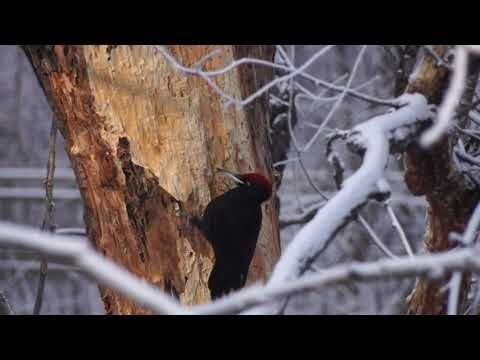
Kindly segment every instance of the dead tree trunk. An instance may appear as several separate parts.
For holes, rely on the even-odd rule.
[[[99,251],[139,276],[177,297],[185,304],[203,303],[209,300],[208,278],[214,261],[213,251],[205,239],[178,215],[179,206],[194,214],[200,214],[211,199],[226,190],[225,181],[215,176],[215,169],[219,167],[244,172],[255,170],[271,176],[272,164],[267,132],[268,112],[266,99],[260,99],[243,109],[225,108],[220,98],[203,79],[176,72],[152,46],[29,46],[23,47],[39,78],[57,118],[59,128],[66,140],[66,146],[85,205],[85,218],[89,239]],[[240,57],[247,56],[272,60],[273,48],[269,46],[169,46],[168,50],[182,64],[190,67],[215,48],[221,48],[221,54],[208,60],[204,67],[208,70],[221,67]],[[277,215],[273,197],[264,207],[264,218],[258,247],[250,269],[248,282],[266,279],[280,253]],[[272,79],[271,70],[242,67],[217,78],[217,84],[228,93],[240,99]],[[101,293],[108,314],[136,314],[149,312],[109,289],[102,288]]]
[[[473,210],[478,201],[478,197],[475,190],[468,186],[463,175],[458,172],[453,160],[452,151],[454,139],[447,135],[429,150],[421,149],[417,144],[411,145],[404,157],[406,170],[405,175],[405,181],[410,191],[417,196],[425,196],[428,203],[427,216],[427,227],[424,241],[427,252],[439,252],[451,249],[455,245],[448,239],[451,232],[463,233]],[[430,103],[440,105],[448,83],[448,70],[440,66],[432,56],[426,54],[419,63],[411,82],[407,86],[406,92],[411,93],[417,92],[426,96]],[[408,299],[408,313],[413,314],[437,315],[446,313],[448,292],[439,291],[451,277],[447,274],[440,274],[437,280],[420,279]],[[436,45],[433,50],[441,57],[445,56],[450,47],[446,45]],[[469,286],[466,276],[463,282],[460,304],[464,303]],[[474,79],[475,84],[478,79],[478,64],[470,68],[470,77]],[[473,93],[465,94],[471,98],[465,100],[471,104]]]

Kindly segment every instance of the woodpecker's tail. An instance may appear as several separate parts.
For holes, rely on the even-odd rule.
[[[211,294],[212,301],[213,300],[228,294],[229,292],[237,290],[245,286],[248,270],[240,269],[235,262],[235,260],[229,259],[226,261],[216,260],[209,278],[208,284]]]

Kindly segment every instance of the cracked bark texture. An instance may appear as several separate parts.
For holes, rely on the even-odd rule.
[[[478,196],[474,190],[468,186],[463,175],[457,171],[452,158],[452,148],[455,140],[451,135],[447,135],[429,150],[423,150],[416,144],[411,145],[404,156],[405,172],[405,181],[412,194],[418,196],[425,196],[428,204],[427,209],[427,227],[424,240],[426,252],[437,252],[446,251],[453,248],[454,244],[448,240],[450,232],[463,233],[473,210],[478,201]],[[406,89],[407,93],[420,93],[426,96],[429,102],[433,104],[440,104],[448,86],[449,74],[445,68],[437,66],[436,61],[429,55],[425,54],[419,61],[416,68]],[[409,314],[438,315],[446,313],[448,295],[448,291],[440,291],[450,278],[450,274],[439,274],[437,279],[421,279],[417,280],[414,290],[407,299]],[[468,276],[464,276],[459,304],[459,310],[463,307],[469,287]],[[469,68],[469,78],[476,83],[478,79],[478,64],[472,63]],[[433,47],[437,54],[443,57],[451,47],[447,45],[437,45]],[[464,102],[471,102],[473,97],[473,91],[467,91],[463,98]]]
[[[215,168],[220,167],[242,172],[259,171],[268,176],[272,173],[272,162],[267,131],[268,111],[266,99],[262,98],[243,109],[225,108],[220,98],[202,79],[176,72],[152,46],[106,46],[26,45],[24,49],[35,70],[57,119],[59,129],[66,140],[66,150],[70,158],[84,202],[86,223],[89,239],[100,252],[144,279],[179,298],[182,303],[190,305],[209,301],[208,279],[214,260],[214,254],[208,242],[178,214],[178,206],[193,214],[200,214],[212,198],[227,190],[230,185],[223,178],[215,176]],[[280,253],[278,221],[273,198],[263,206],[264,218],[257,250],[251,266],[247,283],[267,279]],[[182,65],[192,65],[214,49],[221,48],[222,54],[207,61],[205,70],[219,68],[240,57],[247,56],[273,60],[273,46],[169,46],[168,50]],[[255,70],[246,66],[215,79],[221,88],[236,97],[245,96],[272,79],[271,71],[264,68]],[[101,287],[102,298],[108,314],[146,314],[150,312],[107,288]]]

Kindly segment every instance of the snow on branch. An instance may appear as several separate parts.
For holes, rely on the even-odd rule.
[[[107,258],[100,255],[88,244],[74,237],[54,235],[5,222],[0,222],[0,244],[34,250],[49,257],[49,260],[55,260],[78,266],[95,279],[104,285],[114,288],[125,296],[154,311],[159,314],[186,314],[188,310],[157,288],[140,279]]]
[[[418,94],[405,94],[397,100],[403,105],[400,109],[373,118],[344,133],[342,137],[347,141],[347,146],[353,151],[363,155],[363,162],[360,168],[348,179],[342,185],[342,189],[321,208],[312,220],[300,230],[284,252],[276,266],[266,287],[275,287],[301,276],[316,258],[329,244],[336,234],[348,221],[356,210],[368,201],[371,196],[378,192],[378,183],[384,176],[384,171],[387,165],[389,153],[403,149],[423,127],[425,121],[431,120],[433,116],[432,107],[428,105],[425,96]],[[253,313],[271,313],[277,310],[278,304],[274,304],[268,308],[253,309]]]
[[[0,244],[34,250],[49,256],[50,261],[64,262],[76,265],[101,283],[116,290],[131,299],[159,314],[228,314],[237,313],[250,307],[267,303],[292,295],[353,281],[422,276],[436,278],[450,272],[480,272],[480,250],[474,247],[442,253],[391,259],[385,259],[363,263],[353,263],[335,266],[321,272],[273,286],[254,285],[226,296],[209,304],[190,307],[183,306],[164,292],[125,270],[108,259],[98,254],[87,244],[77,238],[50,234],[34,229],[8,223],[0,222]]]
[[[259,286],[248,288],[220,299],[210,305],[200,305],[196,307],[196,314],[229,314],[239,312],[253,306],[275,301],[285,297],[291,295],[317,290],[323,287],[331,286],[354,281],[423,276],[433,278],[438,278],[449,272],[458,271],[480,272],[480,249],[464,249],[459,250],[441,253],[391,259],[384,259],[371,262],[359,263],[351,263],[343,265],[339,265],[323,270],[319,273],[302,277],[298,279],[281,283],[274,286],[259,287]]]

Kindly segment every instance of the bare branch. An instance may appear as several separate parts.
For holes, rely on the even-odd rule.
[[[325,201],[318,204],[315,204],[310,207],[309,208],[304,210],[303,213],[298,216],[285,217],[280,219],[279,221],[279,225],[280,229],[281,229],[290,225],[295,225],[304,224],[310,221],[321,207],[325,205]]]
[[[424,47],[431,56],[436,60],[437,64],[437,66],[441,66],[451,71],[455,68],[449,64],[436,53],[436,52],[432,47],[431,45],[424,45]]]
[[[119,266],[109,259],[97,253],[88,243],[77,238],[60,235],[55,235],[21,226],[0,221],[0,244],[37,251],[43,255],[49,257],[49,261],[56,261],[78,266],[99,282],[116,290],[141,305],[149,308],[159,314],[185,314],[189,312],[176,301],[161,291]]]
[[[175,69],[191,75],[197,75],[204,79],[215,91],[230,103],[234,104],[238,107],[242,107],[248,104],[263,94],[274,86],[282,82],[289,80],[305,71],[319,58],[325,54],[334,47],[334,45],[330,45],[323,48],[317,52],[301,66],[285,75],[277,78],[269,82],[249,96],[242,100],[238,100],[227,94],[221,89],[217,85],[210,77],[222,74],[242,64],[249,63],[254,64],[265,65],[278,68],[280,66],[271,62],[255,59],[248,59],[246,58],[235,61],[231,63],[221,70],[213,71],[203,71],[198,68],[190,68],[179,64],[168,52],[163,46],[156,46],[156,47]],[[290,69],[288,66],[286,69]]]
[[[399,235],[403,245],[406,251],[409,256],[414,256],[414,254],[412,248],[400,223],[391,205],[390,204],[390,200],[385,201],[385,206],[387,209],[387,211],[391,219],[393,228],[396,230]]]
[[[325,127],[331,119],[338,109],[343,101],[346,95],[346,91],[344,91],[332,107],[325,119],[312,137],[301,151],[304,152],[308,150],[316,141]],[[354,65],[352,71],[345,88],[347,89],[351,88],[351,85],[356,74],[364,54],[368,46],[364,45],[361,49],[358,55]]]
[[[458,311],[459,298],[461,287],[462,277],[462,273],[458,272],[453,274],[451,281],[448,304],[448,315],[456,315]],[[470,219],[464,234],[462,238],[462,245],[468,247],[472,247],[474,243],[476,234],[480,223],[480,205],[477,206],[471,218]]]
[[[392,253],[385,245],[380,239],[378,235],[374,232],[373,228],[369,225],[365,218],[358,216],[358,220],[360,223],[366,230],[369,235],[372,239],[374,243],[387,257],[392,258],[397,258],[397,256]]]
[[[42,230],[47,230],[51,232],[53,231],[53,213],[54,209],[53,196],[54,176],[55,170],[55,156],[56,138],[57,130],[55,118],[52,115],[49,142],[47,166],[47,176],[45,180],[45,192],[46,196],[45,201],[45,206],[46,206],[44,219],[42,225]],[[41,261],[37,291],[34,305],[33,314],[36,315],[40,314],[43,301],[43,296],[48,268],[48,263],[46,258],[44,256]]]
[[[292,162],[296,162],[300,160],[299,156],[294,158],[291,158],[284,160],[276,162],[271,166],[275,167],[273,168],[285,165]]]
[[[462,160],[465,161],[474,166],[480,167],[480,161],[466,153],[466,152],[461,151],[457,148],[454,150],[456,155]]]
[[[355,90],[335,85],[323,80],[317,78],[306,71],[316,60],[334,47],[334,45],[329,45],[324,47],[316,53],[301,66],[297,69],[292,66],[286,66],[259,59],[251,58],[243,58],[232,62],[223,68],[218,70],[210,71],[204,71],[196,67],[187,67],[179,64],[173,56],[162,46],[158,45],[153,47],[162,54],[172,67],[186,74],[195,75],[200,77],[206,81],[220,96],[227,100],[227,104],[234,104],[238,107],[244,106],[251,102],[274,86],[291,78],[297,76],[304,78],[313,82],[317,85],[328,89],[346,94],[371,103],[395,108],[399,108],[399,104],[393,100],[380,99],[373,96],[363,94]],[[275,69],[284,70],[287,74],[277,78],[264,86],[243,100],[239,100],[224,92],[211,78],[224,74],[243,64],[249,64],[267,66]]]
[[[454,64],[454,71],[452,80],[443,102],[438,113],[438,119],[433,127],[427,131],[422,135],[421,142],[422,146],[429,147],[439,140],[442,135],[448,128],[450,119],[453,118],[456,107],[462,96],[467,76],[467,71],[468,53],[466,48],[462,46],[457,46]]]

